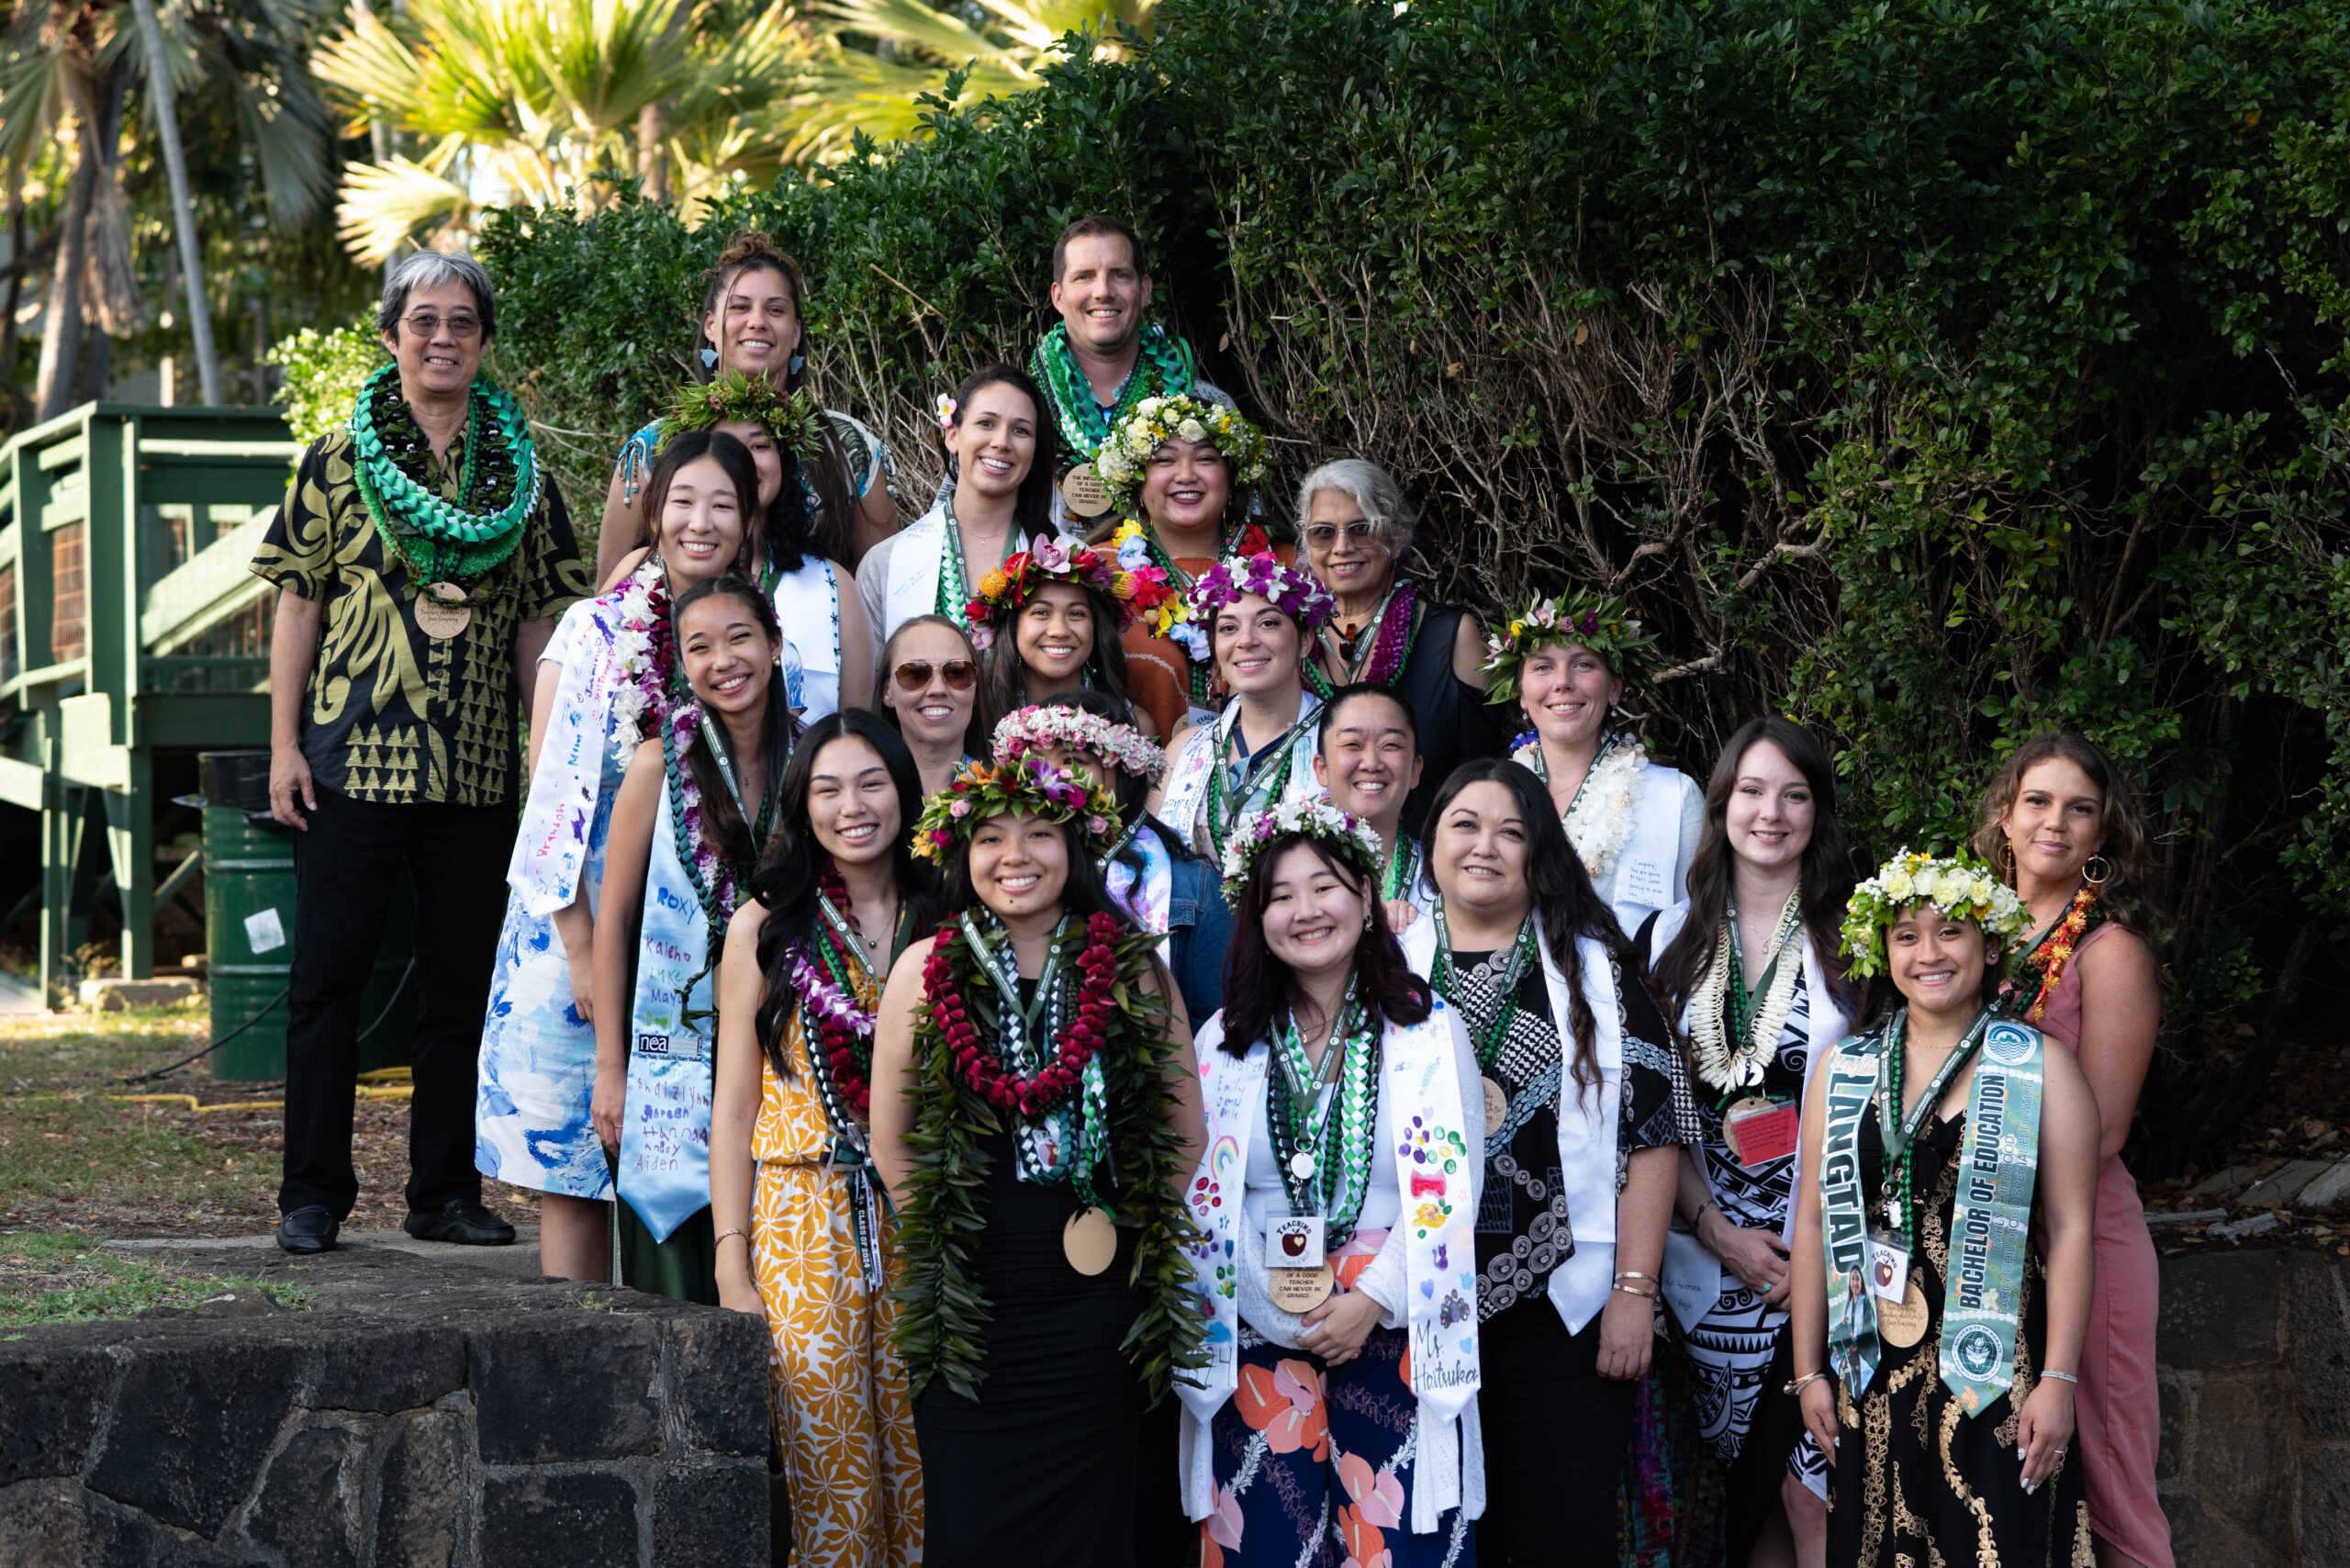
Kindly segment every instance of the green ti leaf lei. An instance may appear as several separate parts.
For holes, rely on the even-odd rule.
[[[431,448],[398,387],[397,366],[386,365],[372,376],[356,399],[349,422],[354,451],[354,475],[365,509],[388,554],[407,567],[410,598],[429,583],[470,585],[512,559],[526,534],[526,521],[538,503],[543,481],[525,417],[516,401],[485,376],[476,376],[469,394],[464,462],[456,504],[439,497],[420,481],[431,459]],[[486,499],[506,498],[496,510],[482,510]]]
[[[1120,428],[1146,397],[1187,394],[1196,374],[1188,345],[1156,324],[1145,329],[1139,339],[1137,362],[1120,387],[1116,401],[1105,417],[1069,344],[1066,325],[1058,323],[1042,338],[1032,356],[1032,370],[1053,403],[1062,444],[1083,458],[1091,458],[1112,431]]]
[[[1138,981],[1153,962],[1158,938],[1131,931],[1117,941],[1113,1012],[1096,1054],[1107,1075],[1108,1180],[1102,1195],[1120,1229],[1136,1233],[1131,1278],[1143,1301],[1122,1346],[1155,1402],[1168,1392],[1175,1370],[1203,1366],[1203,1323],[1196,1310],[1187,1252],[1195,1231],[1177,1188],[1182,1148],[1168,1118],[1174,1098],[1168,1073],[1173,1058],[1165,999],[1142,992]],[[894,1296],[901,1309],[894,1333],[916,1394],[936,1375],[965,1397],[974,1397],[983,1378],[989,1306],[974,1273],[990,1220],[982,1199],[993,1159],[979,1144],[990,1136],[1021,1131],[962,1082],[937,1020],[926,1013],[915,1020],[912,1093],[918,1104],[908,1141],[912,1162],[897,1230],[897,1249],[906,1267]],[[957,991],[982,1036],[997,1029],[995,989],[964,948]],[[1076,948],[1087,940],[1084,923],[1072,921],[1064,940]],[[1066,974],[1074,951],[1062,956]]]

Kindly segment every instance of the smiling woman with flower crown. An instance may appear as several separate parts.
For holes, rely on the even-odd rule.
[[[1158,733],[1147,711],[1136,714],[1127,694],[1127,659],[1120,635],[1139,613],[1148,613],[1177,596],[1161,569],[1146,564],[1130,569],[1106,552],[1046,537],[983,576],[965,611],[974,644],[986,655],[989,707],[1004,714],[1062,693],[1089,689],[1102,691],[1153,736]]]
[[[1532,726],[1512,755],[1544,780],[1597,892],[1615,911],[1627,935],[1635,933],[1650,915],[1680,901],[1704,820],[1703,794],[1684,773],[1651,761],[1636,734],[1611,722],[1639,652],[1651,640],[1627,614],[1624,601],[1579,591],[1555,599],[1537,599],[1504,622],[1488,639],[1489,703],[1516,703]]]
[[[2098,1103],[2070,1051],[2046,1049],[2040,1031],[1993,1008],[2001,954],[2029,930],[2029,911],[1983,864],[1902,851],[1852,893],[1842,925],[1842,946],[1853,975],[1876,978],[1862,1014],[1871,1026],[1836,1046],[1807,1091],[1801,1188],[1793,1245],[1793,1381],[1807,1428],[1832,1462],[1828,1560],[1841,1568],[1964,1562],[1986,1568],[2090,1567],[2090,1533],[2080,1458],[2068,1456],[2092,1282],[2098,1126]]]
[[[1285,563],[1294,555],[1291,546],[1271,544],[1261,529],[1246,521],[1248,493],[1268,473],[1264,435],[1230,407],[1198,396],[1145,397],[1093,454],[1093,471],[1111,498],[1113,512],[1126,518],[1103,542],[1129,570],[1154,566],[1176,589],[1187,591],[1220,561],[1270,553]],[[1163,734],[1214,710],[1214,672],[1202,644],[1177,633],[1187,601],[1178,597],[1126,629],[1125,641],[1136,696]]]
[[[1201,664],[1213,664],[1234,695],[1221,716],[1181,728],[1169,742],[1170,769],[1152,809],[1203,857],[1220,864],[1236,825],[1272,803],[1319,797],[1323,790],[1315,771],[1321,699],[1305,686],[1307,642],[1329,614],[1330,596],[1311,576],[1266,553],[1220,562],[1193,582],[1188,598],[1189,618],[1177,629]]]
[[[1136,1440],[1146,1403],[1164,1395],[1175,1369],[1194,1364],[1201,1326],[1191,1311],[1181,1188],[1203,1148],[1191,1042],[1150,935],[1129,927],[1110,902],[1094,862],[1115,834],[1116,808],[1101,791],[1067,771],[1029,761],[964,766],[915,826],[914,853],[945,863],[950,922],[900,957],[879,1005],[872,1081],[872,1159],[896,1200],[903,1268],[896,1337],[909,1365],[923,1465],[927,1568],[1024,1561],[1122,1568],[1133,1561]]]
[[[1209,1327],[1207,1367],[1183,1383],[1182,1481],[1188,1514],[1202,1523],[1206,1563],[1270,1568],[1330,1560],[1333,1540],[1351,1562],[1420,1568],[1473,1561],[1467,1536],[1485,1492],[1475,1428],[1482,1345],[1471,1256],[1483,1185],[1483,1104],[1461,1021],[1407,967],[1379,899],[1380,843],[1367,824],[1324,801],[1284,801],[1241,822],[1224,851],[1226,898],[1237,912],[1224,1011],[1203,1029],[1198,1056],[1210,1150],[1190,1184],[1195,1289]]]

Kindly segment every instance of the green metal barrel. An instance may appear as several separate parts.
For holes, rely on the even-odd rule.
[[[208,804],[203,812],[203,855],[212,1037],[218,1040],[259,1014],[259,1020],[219,1048],[210,1060],[214,1076],[228,1081],[264,1081],[285,1076],[287,1002],[280,994],[288,984],[293,951],[296,877],[291,830],[252,825],[243,812]],[[393,890],[389,918],[361,1005],[358,1027],[367,1030],[393,1002],[392,1012],[359,1044],[362,1070],[407,1064],[414,1016],[414,986],[398,986],[412,952],[406,875]]]

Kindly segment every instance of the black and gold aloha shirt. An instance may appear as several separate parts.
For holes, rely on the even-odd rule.
[[[477,592],[506,587],[452,638],[434,638],[419,627],[406,565],[387,554],[358,489],[351,432],[340,427],[310,443],[251,568],[257,577],[324,606],[319,646],[311,674],[302,731],[302,748],[318,785],[360,801],[382,803],[509,804],[519,795],[513,644],[520,622],[554,617],[590,592],[589,576],[552,475],[543,472],[541,498],[515,554],[476,588]],[[427,457],[422,484],[455,502],[464,467],[462,431],[442,461]]]

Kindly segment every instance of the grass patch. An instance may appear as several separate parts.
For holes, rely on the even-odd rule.
[[[127,1319],[155,1307],[191,1308],[226,1294],[259,1289],[281,1308],[307,1309],[316,1298],[312,1287],[192,1271],[160,1254],[128,1254],[104,1249],[105,1237],[65,1233],[28,1233],[0,1237],[0,1328],[14,1329],[41,1324]]]

